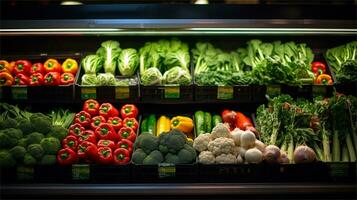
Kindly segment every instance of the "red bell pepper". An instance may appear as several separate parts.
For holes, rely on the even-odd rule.
[[[99,109],[99,115],[105,117],[103,118],[108,119],[110,117],[118,117],[119,113],[118,111],[112,104],[108,103],[105,103],[101,104],[101,105]]]
[[[314,73],[316,77],[320,75],[325,73],[326,71],[326,65],[324,63],[320,62],[313,62],[311,65],[311,69],[313,73]]]
[[[79,124],[77,123],[73,124],[69,127],[69,135],[72,135],[76,137],[77,138],[79,138],[81,134],[85,131],[85,128]]]
[[[47,85],[53,86],[60,85],[60,80],[61,76],[60,73],[56,72],[51,72],[47,73],[44,77],[44,84]]]
[[[122,148],[127,149],[131,154],[133,150],[133,142],[127,139],[123,139],[119,141],[117,145],[118,148]]]
[[[128,127],[133,129],[134,131],[135,133],[138,127],[138,123],[136,119],[134,118],[125,118],[123,122],[123,127]]]
[[[63,85],[68,85],[74,83],[74,79],[75,79],[73,74],[69,73],[64,73],[61,75],[60,84]]]
[[[138,114],[138,109],[135,105],[131,104],[127,104],[123,106],[120,111],[121,116],[123,119],[126,118],[136,118]]]
[[[233,130],[236,126],[235,127],[236,121],[236,115],[237,115],[235,111],[227,110],[223,110],[222,114],[221,112],[222,120],[224,123],[228,123],[230,127],[230,130]]]
[[[99,104],[96,100],[92,99],[89,99],[85,101],[83,105],[83,109],[81,110],[85,111],[91,115],[91,117],[93,117],[97,116],[99,109],[100,105]]]
[[[95,133],[98,139],[102,139],[115,141],[117,138],[116,132],[115,131],[111,125],[107,123],[103,123],[99,125],[95,131]]]
[[[236,112],[236,127],[237,127],[242,130],[249,130],[256,134],[257,136],[258,134],[258,133],[254,127],[250,119],[242,113],[240,112]]]
[[[117,146],[113,141],[109,140],[99,140],[97,144],[97,147],[108,147],[112,149],[114,151],[117,147]]]
[[[75,115],[74,122],[79,124],[85,128],[89,127],[91,122],[91,118],[90,114],[84,111],[82,111],[80,112]]]
[[[16,75],[20,73],[27,75],[29,74],[31,66],[32,66],[31,62],[27,60],[19,60],[15,62],[15,66],[13,70],[14,74]]]
[[[94,131],[90,130],[87,130],[81,134],[78,140],[79,140],[79,143],[81,143],[85,141],[92,142],[90,143],[97,144],[97,139],[95,133],[94,135]]]
[[[78,161],[76,153],[70,148],[64,148],[59,151],[57,155],[57,162],[61,165],[69,165],[74,164]]]
[[[61,64],[55,59],[48,59],[44,64],[44,66],[46,73],[52,72],[56,72],[61,73]]]
[[[38,86],[43,84],[44,82],[44,78],[42,74],[40,73],[35,73],[30,76],[29,85],[32,86]]]
[[[112,126],[116,132],[119,131],[122,126],[122,120],[118,117],[110,117],[107,122],[108,124],[112,125]]]
[[[62,144],[63,147],[65,148],[69,148],[75,151],[76,151],[78,146],[78,142],[76,137],[72,135],[68,135],[67,137],[63,139]]]
[[[119,141],[123,139],[127,139],[133,142],[135,142],[136,136],[136,135],[133,129],[129,127],[123,127],[119,130],[118,135],[118,139]]]
[[[21,73],[17,74],[14,78],[14,84],[17,85],[28,85],[30,82],[29,78],[25,75]]]
[[[86,141],[83,142],[79,144],[77,152],[78,158],[87,162],[94,161],[96,161],[98,157],[98,154],[96,145],[90,142]]]
[[[30,69],[30,73],[29,71],[30,74],[38,73],[45,74],[45,69],[42,63],[36,63],[32,65]]]
[[[130,153],[127,149],[121,148],[119,148],[114,151],[114,164],[125,164],[129,162],[130,160]]]
[[[101,164],[111,164],[113,162],[113,158],[112,149],[108,147],[101,147],[99,148],[98,149],[98,163]]]
[[[106,123],[106,121],[104,117],[100,116],[95,116],[97,117],[93,117],[91,120],[91,122],[90,126],[93,131],[95,131],[99,126],[100,125],[103,123]]]

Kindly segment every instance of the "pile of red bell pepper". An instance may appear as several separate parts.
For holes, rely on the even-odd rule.
[[[332,85],[333,83],[332,77],[331,76],[327,74],[327,69],[325,64],[321,62],[314,62],[311,65],[311,69],[312,71],[315,75],[315,84]]]
[[[133,150],[133,144],[136,138],[136,132],[138,128],[138,123],[137,119],[138,115],[138,110],[136,106],[132,104],[126,104],[119,110],[109,103],[104,103],[100,105],[96,100],[90,99],[84,102],[82,111],[78,112],[75,117],[72,125],[70,126],[68,135],[62,142],[63,149],[58,152],[57,159],[58,163],[62,165],[66,165],[78,163],[118,164],[125,164],[130,161]]]
[[[58,85],[63,85],[74,84],[75,76],[78,70],[78,64],[76,60],[69,58],[65,60],[62,64],[56,59],[51,58],[42,63],[41,62],[33,63],[28,60],[19,60],[8,63],[7,61],[1,60],[2,65],[6,64],[13,67],[6,67],[7,71],[5,72],[8,73],[12,76],[12,81],[11,85],[25,85],[32,86],[47,85],[51,86]],[[11,71],[8,70],[11,69]]]
[[[251,119],[242,113],[237,111],[229,110],[225,109],[227,110],[223,110],[221,114],[223,122],[229,125],[230,129],[231,130],[235,130],[233,129],[238,128],[242,130],[249,130],[253,132],[254,134],[258,135],[258,133],[254,127],[253,123],[252,123]]]

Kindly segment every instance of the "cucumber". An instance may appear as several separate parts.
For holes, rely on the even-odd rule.
[[[150,114],[148,118],[148,120],[147,131],[153,135],[156,135],[156,118],[155,114]]]
[[[140,133],[143,133],[148,131],[148,125],[147,127],[148,123],[148,119],[146,118],[144,118],[141,123],[140,129]]]
[[[203,111],[197,111],[194,116],[195,120],[195,124],[196,132],[197,136],[201,134],[204,134],[205,132],[205,128],[204,121],[205,115]]]
[[[222,123],[222,119],[220,115],[213,115],[212,120],[212,130],[218,123]]]
[[[204,117],[205,133],[211,133],[212,127],[212,117],[210,113],[207,112],[203,113],[205,114]]]

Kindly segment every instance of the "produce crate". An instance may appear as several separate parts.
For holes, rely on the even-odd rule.
[[[92,98],[95,99],[102,101],[130,100],[134,101],[139,99],[139,89],[138,84],[134,85],[126,86],[85,86],[81,85],[81,78],[84,74],[84,70],[81,65],[78,73],[76,78],[75,91],[75,98],[78,100],[84,100]],[[116,76],[116,78],[134,78],[132,77]],[[134,77],[138,77],[136,73]]]
[[[196,101],[207,102],[226,101],[245,102],[250,102],[252,99],[252,87],[248,85],[244,85],[224,86],[205,86],[195,85],[195,99]]]
[[[72,101],[74,98],[74,84],[69,85],[49,86],[20,86],[2,87],[2,95],[4,99],[13,100],[41,101],[45,100],[62,101]],[[75,59],[79,64],[81,59],[81,54],[79,53],[74,54],[55,54],[51,55],[45,54],[35,55],[17,56],[19,55],[11,56],[6,56],[2,59],[12,60],[27,59],[34,63],[39,62],[44,63],[47,59],[51,58],[55,58],[62,64],[66,58],[70,58]]]

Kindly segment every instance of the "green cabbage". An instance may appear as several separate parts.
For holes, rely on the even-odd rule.
[[[86,74],[95,74],[100,71],[100,70],[103,66],[103,58],[97,55],[87,55],[82,61],[82,66]]]
[[[141,76],[141,80],[142,84],[146,86],[149,85],[158,85],[162,84],[162,75],[158,68],[150,68],[146,70],[145,70],[143,74]]]
[[[113,74],[109,73],[99,73],[97,77],[98,81],[98,85],[105,86],[112,86],[116,84],[115,76]]]
[[[96,75],[94,74],[84,74],[82,77],[82,81],[81,85],[94,86],[98,84],[98,80]]]
[[[139,60],[139,58],[136,50],[131,48],[127,48],[129,49],[124,49],[120,54],[118,60],[118,68],[121,74],[121,75],[128,76],[133,76],[138,66]]]
[[[103,57],[104,59],[104,69],[105,73],[110,73],[114,75],[115,75],[115,71],[117,63],[117,58],[118,58],[121,51],[119,42],[110,40],[109,40],[102,43],[101,42],[101,47],[97,50],[97,54]]]
[[[185,85],[189,85],[191,82],[191,76],[188,70],[186,70],[180,67],[174,67],[169,70],[165,72],[163,77],[165,85],[166,84],[174,84]]]

